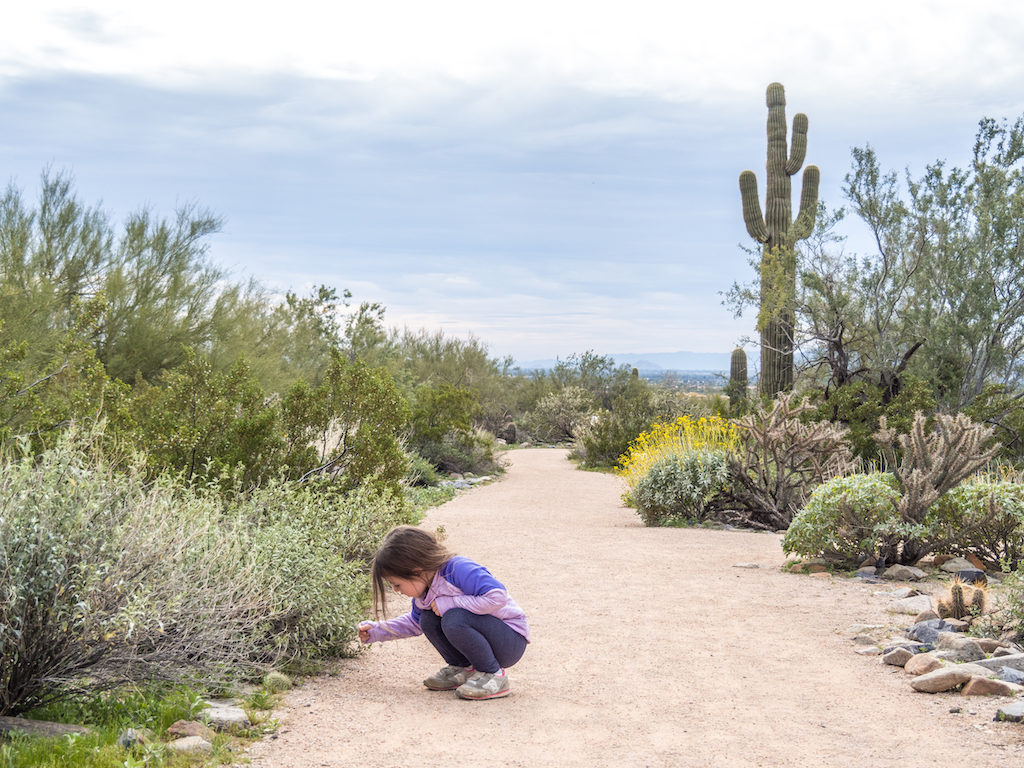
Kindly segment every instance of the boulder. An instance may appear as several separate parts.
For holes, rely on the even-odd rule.
[[[936,644],[936,657],[943,659],[956,662],[972,662],[986,658],[986,654],[974,639],[953,631],[943,631],[938,633]]]
[[[902,647],[895,647],[884,652],[882,656],[882,662],[888,665],[901,667],[905,667],[905,664],[915,656],[914,652]]]
[[[930,653],[924,653],[915,655],[904,664],[904,670],[911,675],[918,676],[930,673],[944,666],[943,662]]]
[[[918,595],[895,600],[890,604],[889,609],[892,612],[907,614],[916,616],[925,611],[931,610],[932,606],[931,599],[928,595]]]
[[[972,677],[970,673],[964,671],[957,665],[950,665],[916,677],[909,682],[913,689],[920,692],[935,693],[952,690],[969,681]]]
[[[926,573],[917,567],[896,564],[885,570],[881,577],[885,579],[901,581],[918,581],[926,577]]]
[[[183,738],[172,741],[167,744],[168,750],[183,754],[212,754],[214,750],[213,745],[209,742],[202,738],[197,736],[188,736]]]
[[[977,570],[973,562],[961,557],[953,557],[941,563],[938,567],[943,571],[950,573],[955,573],[959,571],[970,571]]]
[[[1015,692],[1011,685],[1003,681],[984,677],[972,676],[970,680],[966,683],[961,691],[961,695],[980,695],[1013,696]]]

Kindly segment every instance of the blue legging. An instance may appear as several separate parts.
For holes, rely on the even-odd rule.
[[[515,664],[524,655],[527,639],[495,616],[476,614],[461,608],[452,608],[439,617],[428,609],[421,612],[419,624],[425,636],[449,665],[466,667],[473,666],[477,671],[492,673]]]

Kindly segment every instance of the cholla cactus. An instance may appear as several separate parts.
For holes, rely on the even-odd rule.
[[[797,217],[793,220],[791,198],[791,178],[802,167],[806,153],[808,121],[803,112],[794,116],[791,148],[787,149],[784,87],[779,83],[772,83],[767,87],[766,100],[769,112],[767,124],[766,205],[762,213],[754,171],[743,171],[739,178],[744,221],[749,235],[763,245],[761,268],[761,309],[758,322],[761,338],[760,388],[762,393],[773,396],[793,386],[793,335],[796,274],[795,243],[811,234],[816,216],[820,173],[816,166],[808,165],[803,173],[801,197]]]

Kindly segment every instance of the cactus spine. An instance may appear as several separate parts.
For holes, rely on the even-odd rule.
[[[748,380],[747,371],[747,360],[745,351],[738,347],[733,350],[731,355],[729,385],[727,385],[726,392],[730,401],[730,411],[732,415],[740,415],[744,407],[747,393]]]
[[[760,392],[772,396],[791,389],[793,381],[793,337],[795,317],[796,265],[795,243],[811,235],[816,217],[820,171],[812,164],[803,171],[801,197],[797,217],[792,219],[791,178],[802,166],[806,154],[808,119],[802,112],[794,116],[792,142],[787,156],[787,134],[784,87],[776,82],[767,87],[766,100],[768,109],[765,213],[761,208],[754,171],[743,171],[739,178],[744,221],[749,235],[762,245],[760,285],[761,305],[758,320],[761,343]]]

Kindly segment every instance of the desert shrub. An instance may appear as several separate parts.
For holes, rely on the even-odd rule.
[[[647,475],[653,466],[669,457],[680,456],[702,449],[712,449],[727,452],[737,449],[738,443],[738,434],[733,424],[717,415],[697,417],[681,416],[667,422],[656,424],[649,430],[640,434],[629,444],[628,449],[618,458],[619,473],[632,491]]]
[[[943,549],[961,555],[973,554],[994,566],[1002,564],[1016,570],[1024,557],[1024,485],[1014,482],[975,477],[949,491],[932,506],[925,518],[925,524],[938,541],[946,542]]]
[[[0,649],[0,713],[15,713],[67,694],[66,684],[102,688],[127,679],[183,679],[196,674],[214,680],[224,675],[226,667],[252,657],[254,632],[268,618],[271,596],[250,557],[243,522],[226,516],[218,506],[181,490],[168,481],[147,482],[141,460],[117,474],[96,460],[87,459],[73,433],[37,459],[9,459],[0,465]]]
[[[852,467],[852,457],[845,427],[827,422],[808,423],[804,420],[814,408],[805,401],[798,401],[794,394],[784,394],[769,405],[763,405],[736,422],[740,435],[741,449],[730,456],[730,491],[739,523],[770,530],[786,529],[796,513],[803,507],[814,488],[829,478],[843,474]]]
[[[724,487],[728,479],[728,466],[725,451],[708,448],[699,448],[680,454],[669,455],[655,462],[637,484],[633,491],[632,496],[641,517],[646,525],[662,525],[685,521],[704,521],[710,517],[711,503]]]
[[[900,497],[896,479],[890,473],[872,473],[830,478],[813,490],[807,503],[794,518],[781,544],[785,552],[807,557],[823,557],[842,565],[857,565],[866,559],[877,555],[880,539],[897,518],[897,507]]]
[[[567,386],[560,390],[546,395],[538,401],[535,408],[527,415],[522,425],[524,430],[538,440],[550,442],[557,442],[574,439],[580,427],[588,422],[595,409],[594,396],[587,390],[578,386]]]
[[[439,469],[447,472],[463,474],[467,473],[484,474],[499,471],[500,465],[496,458],[497,444],[496,438],[486,430],[475,429],[465,433],[450,433],[437,442],[422,446],[419,450],[422,456]]]
[[[926,427],[929,421],[923,413],[918,413],[908,434],[896,435],[882,417],[876,437],[887,461],[899,483],[901,495],[898,507],[899,529],[894,528],[891,543],[880,555],[884,562],[914,563],[923,556],[944,547],[951,542],[945,541],[926,525],[926,519],[933,505],[962,482],[983,468],[998,453],[999,447],[991,443],[992,429],[973,421],[964,414],[935,414],[931,430]],[[897,461],[897,446],[902,454]]]
[[[407,485],[416,486],[432,486],[436,485],[441,481],[442,477],[437,468],[434,464],[416,453],[407,454],[408,467],[404,481]]]

